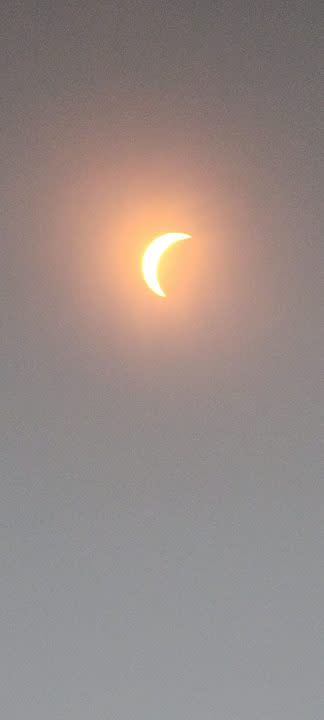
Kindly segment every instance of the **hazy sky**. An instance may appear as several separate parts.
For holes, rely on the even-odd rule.
[[[323,534],[324,506],[320,371],[323,353],[321,265],[323,261],[323,144],[320,133],[321,2],[116,2],[13,2],[4,9],[2,70],[1,357],[1,599],[2,713],[6,720],[217,720],[320,720],[323,716],[324,611]],[[169,230],[189,232],[193,239],[172,250],[161,264],[161,281],[168,294],[166,301],[155,297],[145,286],[140,275],[140,254],[153,236]]]

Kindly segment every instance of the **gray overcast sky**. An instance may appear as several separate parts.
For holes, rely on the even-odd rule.
[[[320,28],[323,15],[320,2],[75,2],[13,2],[3,6],[2,78],[1,359],[1,707],[5,720],[111,720],[322,720],[324,705],[323,467],[320,372],[323,354],[321,266],[323,262],[323,145],[320,133]],[[169,294],[166,302],[155,298],[145,287],[140,274],[140,255],[152,236],[171,229],[190,232],[193,239],[173,250],[161,265],[161,279]]]

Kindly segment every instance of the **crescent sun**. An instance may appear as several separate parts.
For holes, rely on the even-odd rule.
[[[159,283],[158,276],[158,267],[160,259],[164,252],[173,244],[181,240],[189,239],[191,236],[185,233],[171,232],[157,237],[149,245],[144,253],[142,261],[142,272],[145,280],[148,286],[153,292],[162,297],[166,297],[166,295]]]

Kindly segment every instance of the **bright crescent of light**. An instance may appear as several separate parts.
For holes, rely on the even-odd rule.
[[[160,259],[163,254],[170,246],[179,241],[190,238],[189,234],[172,232],[160,236],[153,240],[144,253],[142,261],[142,270],[144,278],[148,286],[153,292],[162,297],[166,297],[164,292],[159,283],[158,276],[158,266]]]

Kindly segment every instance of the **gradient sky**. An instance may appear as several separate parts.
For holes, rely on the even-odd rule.
[[[323,145],[320,133],[320,2],[116,2],[14,2],[5,3],[2,21],[3,55],[1,286],[1,597],[2,714],[8,720],[125,720],[322,720],[324,707],[323,456],[321,438],[320,366],[323,354],[321,265],[323,261]],[[141,252],[153,236],[169,230],[189,232],[193,239],[172,249],[161,265],[161,280],[169,295],[165,301],[151,295],[140,275]]]

